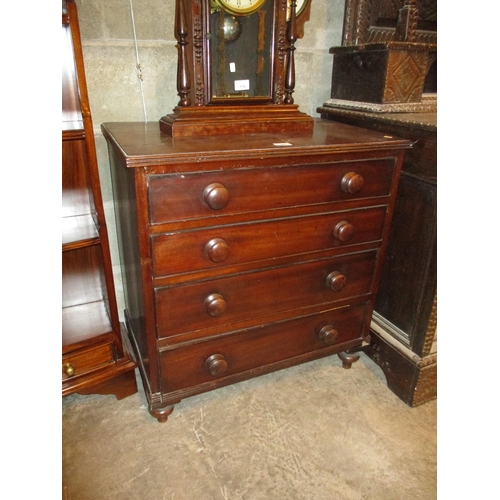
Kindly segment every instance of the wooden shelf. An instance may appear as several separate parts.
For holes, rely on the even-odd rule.
[[[79,140],[85,138],[85,132],[83,122],[82,120],[73,120],[69,121],[62,121],[62,140]]]
[[[78,348],[78,344],[84,342],[89,339],[112,332],[112,328],[104,301],[98,301],[89,303],[68,307],[62,309],[62,325],[63,355],[65,352],[65,347],[74,350]]]
[[[124,340],[117,307],[112,268],[99,176],[93,128],[88,97],[76,4],[74,0],[63,0],[62,33],[62,209],[62,396],[77,392],[81,394],[113,394],[119,399],[138,391],[134,372],[136,365],[128,353]]]
[[[62,250],[66,251],[93,245],[100,243],[100,238],[98,230],[91,214],[90,214],[71,217],[62,217]]]

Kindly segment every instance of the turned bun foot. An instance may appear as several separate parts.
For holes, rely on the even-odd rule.
[[[339,355],[338,356],[342,361],[342,367],[346,369],[350,369],[353,363],[359,360],[360,356],[361,355],[354,354],[350,354],[346,352],[341,352],[337,354]]]
[[[174,405],[170,405],[163,408],[151,408],[149,409],[149,413],[161,423],[167,422],[169,415],[173,412],[174,408]]]

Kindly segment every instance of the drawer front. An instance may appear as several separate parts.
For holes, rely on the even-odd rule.
[[[114,348],[112,343],[101,345],[90,348],[82,349],[76,352],[62,356],[62,380],[68,380],[101,368],[106,365],[114,362]]]
[[[333,213],[313,216],[293,218],[210,228],[192,231],[182,231],[152,236],[153,270],[155,277],[169,276],[182,273],[210,269],[304,253],[381,240],[386,212],[386,206]]]
[[[226,215],[299,206],[320,204],[389,195],[394,165],[394,158],[344,163],[280,168],[233,170],[176,175],[153,175],[148,178],[148,189],[150,220],[153,224]]]
[[[162,392],[166,393],[191,387],[257,368],[322,349],[358,339],[361,342],[367,308],[365,304],[360,304],[275,324],[260,328],[249,329],[241,333],[160,352],[160,357],[162,384]]]
[[[249,320],[255,323],[262,322],[262,318],[271,314],[321,304],[329,304],[335,301],[370,293],[377,254],[377,250],[329,259],[245,274],[241,274],[214,280],[156,289],[157,333],[160,338],[167,337],[189,332],[212,329],[216,333],[239,321]]]

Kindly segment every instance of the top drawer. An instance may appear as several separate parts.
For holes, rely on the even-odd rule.
[[[153,175],[148,177],[149,208],[150,222],[154,224],[193,219],[199,219],[297,206],[313,205],[389,195],[395,159],[391,158],[384,159],[287,167],[281,166],[263,169],[246,169],[186,174],[164,175]]]

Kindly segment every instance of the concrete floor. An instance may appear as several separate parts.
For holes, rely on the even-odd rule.
[[[68,500],[205,500],[431,500],[437,498],[436,421],[437,401],[432,401],[416,408],[409,408],[387,388],[382,371],[363,354],[350,370],[343,369],[337,356],[311,362],[184,400],[176,406],[167,423],[161,424],[148,413],[142,384],[138,393],[118,402],[114,396],[70,396],[63,399],[62,432],[63,445],[62,462],[63,490]]]

